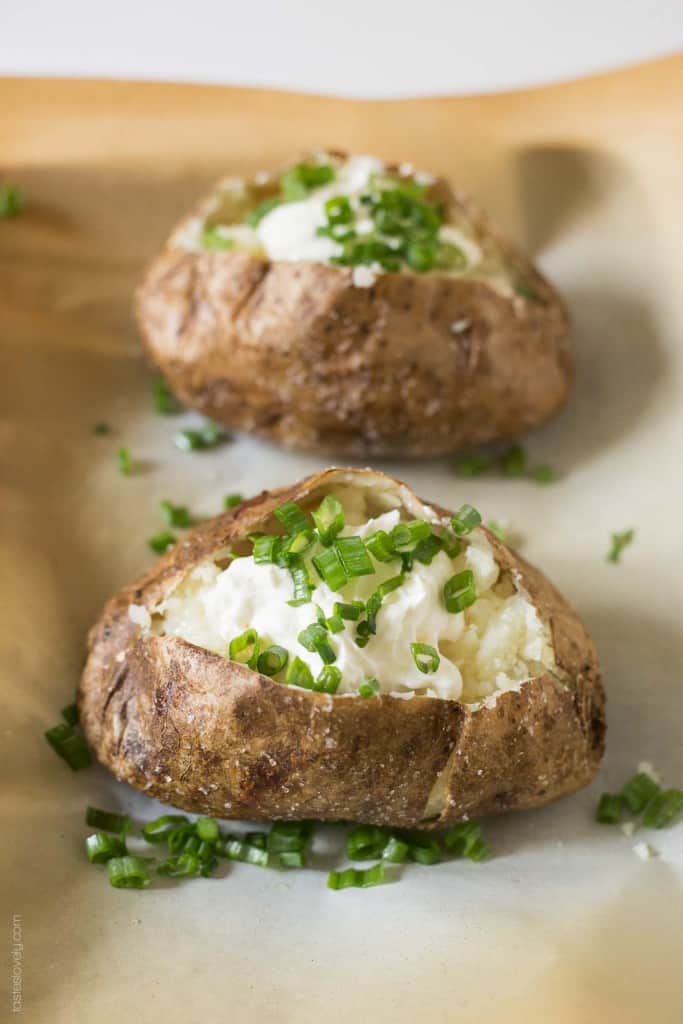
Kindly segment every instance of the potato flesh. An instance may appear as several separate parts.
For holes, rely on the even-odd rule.
[[[535,607],[500,572],[484,533],[474,532],[459,557],[452,559],[440,551],[429,566],[416,563],[402,585],[385,598],[377,619],[377,632],[364,649],[355,645],[355,622],[346,622],[344,632],[329,635],[343,677],[338,694],[354,694],[365,678],[378,678],[381,692],[403,697],[420,694],[475,703],[506,690],[517,688],[525,680],[555,665],[549,628],[542,622]],[[334,593],[320,580],[310,603],[294,608],[287,603],[292,598],[292,582],[288,571],[273,565],[256,565],[251,557],[241,557],[222,569],[210,560],[194,568],[158,608],[154,631],[173,635],[227,657],[230,640],[252,627],[258,631],[262,646],[277,643],[307,663],[315,678],[324,664],[317,653],[308,651],[297,640],[299,632],[316,620],[316,603],[330,617],[335,601],[366,600],[382,581],[401,573],[400,561],[375,562],[376,574],[350,580],[340,593]],[[335,490],[345,507],[347,526],[344,533],[367,536],[379,529],[390,530],[404,516],[389,495],[369,508],[366,494],[344,488]],[[442,597],[444,583],[463,568],[473,571],[478,601],[462,613],[447,613]],[[410,649],[411,642],[431,644],[441,655],[437,671],[426,675],[417,668]]]

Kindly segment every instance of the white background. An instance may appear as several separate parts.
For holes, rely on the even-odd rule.
[[[456,0],[280,0],[167,0],[117,0],[113,4],[87,0],[24,0],[3,5],[0,33],[0,74],[79,75],[185,80],[278,87],[359,96],[392,96],[497,90],[560,80],[668,54],[683,48],[683,0],[472,0],[468,5]]]

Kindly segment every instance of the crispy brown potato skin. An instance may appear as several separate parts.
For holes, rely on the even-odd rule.
[[[167,245],[152,264],[137,293],[136,316],[148,352],[181,400],[219,422],[264,437],[290,448],[350,455],[439,455],[461,448],[515,437],[546,421],[564,404],[572,388],[574,372],[567,316],[559,296],[528,260],[503,237],[475,205],[440,181],[437,186],[447,208],[474,226],[475,235],[500,254],[513,281],[523,282],[535,297],[503,293],[484,280],[440,274],[382,273],[371,288],[354,287],[351,268],[304,262],[269,262],[244,252],[193,252]]]
[[[100,761],[122,780],[177,808],[224,818],[349,820],[397,826],[439,827],[466,817],[539,806],[588,784],[595,772],[604,748],[604,698],[595,646],[577,616],[545,578],[486,531],[498,558],[550,624],[561,679],[548,673],[524,683],[518,692],[503,693],[490,705],[473,706],[431,697],[361,699],[347,696],[333,697],[285,686],[176,637],[143,637],[126,612],[132,602],[152,609],[192,566],[259,526],[283,500],[301,500],[323,485],[362,476],[387,485],[387,477],[364,470],[328,470],[290,488],[266,493],[194,529],[137,583],[113,597],[89,637],[90,652],[80,685],[79,704],[83,728]],[[441,772],[443,793],[438,810],[425,821],[426,803]]]

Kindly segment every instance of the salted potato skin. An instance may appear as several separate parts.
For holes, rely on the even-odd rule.
[[[498,253],[506,268],[507,289],[475,276],[404,272],[380,274],[372,287],[355,287],[352,268],[308,262],[267,261],[244,251],[189,251],[177,245],[191,220],[211,208],[210,196],[177,229],[150,267],[136,295],[136,316],[148,352],[180,399],[220,423],[267,438],[289,448],[349,455],[416,456],[445,454],[456,449],[516,437],[546,421],[564,404],[573,386],[574,369],[567,315],[559,296],[522,253],[506,240],[472,201],[438,178],[434,187],[447,212],[446,220],[465,221],[487,251]]]
[[[263,525],[282,501],[301,501],[323,488],[364,478],[365,484],[387,485],[388,478],[368,470],[327,470],[289,488],[265,493],[194,529],[136,583],[112,597],[89,636],[89,654],[79,689],[80,717],[85,733],[99,760],[119,778],[151,796],[185,810],[225,818],[350,820],[390,826],[437,828],[468,817],[539,806],[585,786],[594,775],[604,748],[604,698],[595,646],[575,613],[542,575],[485,530],[497,558],[550,626],[556,655],[557,675],[547,672],[478,706],[432,697],[336,697],[286,686],[174,636],[145,636],[128,615],[129,604],[143,604],[150,612],[192,567]]]

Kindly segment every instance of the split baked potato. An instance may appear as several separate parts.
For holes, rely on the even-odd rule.
[[[368,157],[322,152],[273,176],[225,180],[175,229],[136,293],[137,320],[149,354],[180,399],[220,423],[265,437],[291,448],[355,455],[433,455],[517,436],[550,418],[565,402],[573,383],[573,357],[566,314],[559,296],[522,253],[506,240],[472,201],[440,179]]]
[[[265,493],[190,531],[143,578],[111,599],[89,637],[89,654],[79,689],[80,720],[98,759],[120,779],[171,805],[220,818],[348,820],[401,827],[437,828],[468,817],[542,805],[589,783],[602,756],[605,730],[604,698],[595,646],[580,620],[550,583],[481,524],[475,510],[465,504],[455,515],[420,500],[407,486],[373,470],[325,470],[291,487]]]

